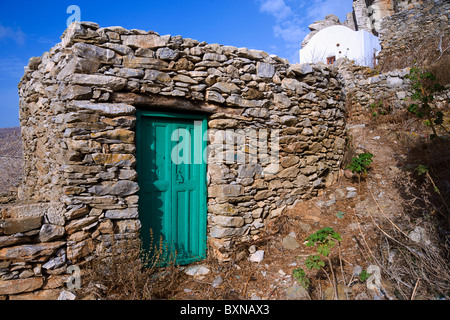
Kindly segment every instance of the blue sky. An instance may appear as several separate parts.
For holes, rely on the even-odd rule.
[[[352,0],[195,0],[97,1],[70,0],[72,1],[1,1],[0,10],[0,127],[19,126],[18,113],[18,99],[17,86],[30,57],[40,56],[60,41],[60,37],[66,28],[67,19],[72,15],[67,13],[67,8],[71,5],[76,5],[81,9],[81,21],[94,21],[102,27],[113,26],[122,26],[129,29],[153,30],[162,35],[171,34],[208,42],[260,50],[288,59],[292,63],[297,63],[300,44],[309,31],[307,26],[317,20],[321,20],[328,14],[336,14],[343,22],[346,13],[352,11]]]

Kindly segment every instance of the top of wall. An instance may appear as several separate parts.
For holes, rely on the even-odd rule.
[[[112,27],[100,28],[98,24],[91,22],[73,22],[61,37],[61,42],[39,58],[32,58],[19,86],[22,91],[21,96],[30,91],[30,87],[24,88],[25,84],[34,79],[51,81],[58,87],[55,91],[46,90],[47,98],[63,101],[96,99],[98,103],[110,101],[112,93],[121,92],[159,95],[217,104],[234,108],[261,107],[282,91],[298,100],[319,82],[311,78],[323,74],[329,78],[329,68],[324,65],[290,65],[289,61],[263,51],[216,44],[209,44],[180,36],[160,35],[152,31],[128,30],[122,27]],[[94,98],[89,88],[99,91]],[[133,99],[125,99],[128,104]],[[97,95],[104,93],[100,99]],[[333,78],[336,73],[332,70]],[[133,103],[140,103],[134,99]]]

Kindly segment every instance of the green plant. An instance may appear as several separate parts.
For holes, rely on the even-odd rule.
[[[322,229],[311,235],[306,238],[306,246],[311,247],[317,247],[317,255],[310,255],[305,262],[305,265],[310,269],[314,268],[319,270],[322,269],[325,273],[330,281],[335,292],[335,296],[338,297],[337,292],[337,284],[333,266],[332,262],[330,258],[331,249],[338,243],[343,240],[340,234],[335,232],[332,228],[328,227],[323,229]],[[322,258],[326,258],[329,264],[332,274],[333,280],[332,282],[327,272],[324,270],[325,262]]]
[[[342,239],[340,234],[335,232],[332,228],[328,227],[323,229],[322,229],[313,234],[309,236],[306,240],[307,241],[306,246],[311,247],[316,246],[318,247],[317,252],[327,258],[332,248],[336,245],[336,241],[340,242]]]
[[[314,268],[319,270],[323,267],[325,266],[325,262],[323,261],[319,255],[310,255],[305,262],[305,264],[309,270]]]
[[[363,270],[359,275],[359,279],[361,282],[365,282],[371,275],[369,273],[368,274],[366,270]]]
[[[298,268],[293,270],[293,278],[296,279],[299,284],[300,285],[306,290],[308,290],[310,285],[310,281],[307,277],[305,272],[302,268]]]
[[[349,169],[354,173],[360,174],[365,173],[367,173],[368,170],[373,161],[372,159],[374,155],[370,153],[362,153],[352,159],[352,162],[346,167]]]
[[[379,114],[384,115],[386,112],[384,105],[382,101],[377,101],[379,102],[372,103],[370,106],[371,111],[372,109],[372,115],[375,117],[379,115]]]
[[[339,219],[343,219],[346,214],[345,212],[338,211],[336,215]]]
[[[354,173],[358,174],[359,181],[359,185],[360,185],[361,177],[362,174],[366,174],[371,164],[372,164],[374,155],[371,153],[363,153],[356,156],[358,157],[353,157],[351,162],[347,167],[347,169],[349,169]]]
[[[416,67],[410,69],[410,74],[406,77],[411,80],[411,85],[413,93],[411,99],[417,103],[409,104],[408,111],[420,119],[425,119],[424,124],[430,127],[433,133],[431,137],[432,139],[438,137],[436,129],[436,125],[440,126],[447,131],[443,124],[443,113],[437,110],[433,103],[435,94],[444,90],[445,90],[445,87],[438,83],[436,77],[433,73],[422,70]]]

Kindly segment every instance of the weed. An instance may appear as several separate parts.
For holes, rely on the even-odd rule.
[[[346,214],[345,212],[338,211],[336,215],[339,219],[343,219]]]
[[[413,92],[411,99],[417,102],[410,104],[407,110],[418,118],[421,119],[425,119],[424,124],[430,127],[433,133],[431,137],[436,139],[438,136],[436,126],[440,126],[447,131],[445,127],[443,127],[443,113],[437,110],[433,103],[436,93],[443,91],[445,87],[438,83],[436,77],[433,73],[425,71],[416,67],[410,69],[410,74],[406,77],[411,80],[411,85]]]
[[[306,290],[308,290],[310,285],[310,281],[307,277],[305,272],[302,268],[298,268],[293,270],[293,278],[296,279],[299,284],[300,285]]]
[[[364,283],[371,275],[365,270],[364,270],[359,274],[359,278],[360,282]]]
[[[367,174],[369,168],[373,161],[372,158],[373,160],[374,155],[370,153],[363,153],[356,156],[358,157],[353,157],[352,162],[346,167],[349,169],[354,173],[358,174],[359,186],[360,188],[361,176],[363,174]]]
[[[329,280],[331,285],[334,289],[336,299],[338,298],[337,289],[337,280],[335,275],[334,270],[330,256],[331,249],[337,244],[335,243],[342,241],[341,235],[338,233],[336,233],[332,228],[328,227],[318,231],[315,233],[310,235],[306,240],[306,246],[311,247],[317,246],[317,255],[310,255],[305,262],[305,264],[310,270],[314,268],[319,270],[322,269],[327,276]],[[331,271],[333,280],[332,282],[328,274],[325,270],[325,262],[322,258],[326,258],[329,264]]]

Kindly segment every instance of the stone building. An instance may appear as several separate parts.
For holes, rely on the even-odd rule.
[[[1,208],[0,239],[0,259],[8,270],[18,264],[32,273],[26,281],[11,274],[13,280],[0,284],[0,295],[30,294],[38,289],[50,290],[45,284],[60,270],[95,258],[97,252],[119,241],[142,238],[146,247],[150,249],[149,236],[150,230],[178,252],[178,262],[185,264],[204,259],[207,251],[223,262],[233,258],[235,243],[258,238],[268,222],[282,214],[283,210],[299,201],[315,196],[335,181],[344,154],[345,140],[344,99],[336,70],[320,65],[290,65],[287,61],[260,51],[206,43],[180,37],[118,27],[100,28],[95,22],[72,23],[64,33],[61,42],[38,58],[32,58],[19,85],[20,115],[24,152],[24,178],[19,190],[19,202]],[[30,287],[22,291],[21,282]]]

